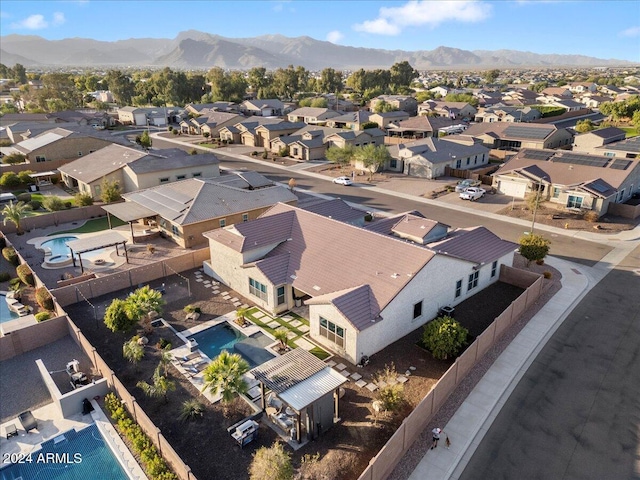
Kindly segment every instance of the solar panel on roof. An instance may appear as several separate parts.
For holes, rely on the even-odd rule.
[[[504,134],[507,136],[520,138],[535,139],[543,139],[547,137],[553,130],[552,128],[539,128],[519,126],[510,126],[505,129]]]
[[[592,156],[569,153],[566,152],[556,156],[551,160],[556,163],[567,163],[576,165],[580,165],[598,167],[605,167],[609,163],[609,159],[607,158]]]
[[[587,185],[593,188],[593,189],[601,193],[602,193],[606,192],[609,188],[605,185],[601,183],[596,181],[597,182],[593,182],[589,185]]]
[[[617,159],[612,162],[612,163],[609,168],[619,170],[626,170],[632,162],[631,160],[621,159]]]
[[[555,153],[553,152],[548,152],[533,150],[526,150],[524,154],[524,157],[528,159],[537,160],[547,160]]]

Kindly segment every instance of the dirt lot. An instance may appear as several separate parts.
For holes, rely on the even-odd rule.
[[[161,400],[146,398],[135,385],[140,380],[149,380],[159,360],[159,351],[155,346],[161,336],[173,342],[179,341],[168,331],[156,331],[150,336],[144,359],[135,367],[122,357],[122,344],[135,333],[115,334],[107,330],[103,323],[93,319],[93,310],[85,303],[67,307],[68,313],[171,443],[198,478],[245,479],[254,451],[262,445],[271,445],[276,439],[276,434],[262,422],[259,439],[242,450],[233,443],[225,429],[250,413],[249,407],[240,400],[235,401],[226,416],[220,404],[211,405],[172,366],[170,375],[177,385],[176,391],[170,393],[166,404]],[[402,420],[433,386],[453,361],[434,360],[430,354],[416,345],[421,335],[422,327],[373,356],[368,366],[357,371],[367,380],[371,380],[376,372],[393,363],[399,373],[415,366],[405,387],[405,404],[398,413],[375,415],[370,405],[377,395],[350,382],[345,385],[345,394],[340,403],[340,422],[326,434],[292,454],[294,466],[300,468],[304,454],[320,454],[320,461],[306,463],[300,472],[301,478],[344,479],[356,478],[393,433]],[[194,303],[202,308],[203,314],[200,320],[207,320],[233,310],[233,306],[221,297],[213,295],[199,283],[191,281],[192,299],[187,298],[186,282],[175,276],[165,284],[167,304],[163,316],[178,330],[194,326],[194,322],[185,322],[182,308],[188,303]],[[506,284],[498,283],[456,307],[456,317],[476,336],[523,290]],[[206,406],[205,416],[201,421],[186,423],[177,420],[183,400],[199,397]],[[115,295],[93,301],[101,314]],[[205,438],[207,447],[216,446],[216,461],[211,461],[211,448],[200,448]],[[116,295],[123,299],[130,291],[121,291]],[[186,277],[193,279],[193,272],[185,272]],[[356,367],[347,366],[352,372]]]

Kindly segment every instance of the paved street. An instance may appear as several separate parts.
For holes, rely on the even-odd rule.
[[[460,477],[465,480],[486,479],[605,479],[640,479],[640,312],[638,296],[640,289],[640,247],[637,247],[581,301],[541,351],[500,411]]]

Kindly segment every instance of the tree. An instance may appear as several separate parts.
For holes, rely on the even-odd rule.
[[[233,399],[236,394],[241,394],[246,393],[248,386],[243,376],[249,369],[249,365],[238,353],[230,354],[227,350],[223,350],[206,368],[203,373],[203,391],[207,389],[214,395],[221,394],[223,403],[228,404]]]
[[[374,111],[376,113],[384,113],[394,111],[398,111],[398,108],[392,105],[384,100],[381,100],[375,104]]]
[[[361,124],[361,129],[364,130],[374,128],[379,128],[379,127],[378,123],[372,121],[368,121]]]
[[[439,359],[447,359],[449,356],[457,354],[462,347],[466,344],[468,334],[468,330],[454,319],[448,316],[442,316],[431,321],[425,325],[422,340],[427,349],[430,350],[434,358]]]
[[[325,155],[328,160],[333,163],[337,163],[342,168],[350,164],[354,154],[354,147],[348,144],[343,148],[336,146],[332,146],[327,149]]]
[[[275,340],[279,341],[281,349],[286,349],[288,345],[288,336],[287,338],[288,329],[282,328],[278,328],[280,329],[276,329],[273,333]]]
[[[140,360],[144,357],[144,347],[138,343],[138,338],[139,337],[135,336],[123,344],[123,357],[136,366]]]
[[[185,400],[182,404],[181,410],[180,414],[178,418],[183,421],[189,421],[195,420],[204,416],[205,409],[203,404],[195,399]]]
[[[240,325],[244,325],[246,321],[246,317],[248,313],[248,308],[246,307],[240,307],[236,310],[235,315],[236,319],[236,323]]]
[[[91,194],[90,193],[82,192],[78,192],[74,197],[77,206],[86,206],[93,205],[93,198]]]
[[[452,102],[464,102],[468,103],[476,108],[478,105],[478,98],[470,94],[459,94],[451,93],[444,97],[445,101]]]
[[[105,311],[104,320],[105,325],[113,332],[127,332],[137,323],[129,317],[127,311],[127,301],[119,299],[114,299]]]
[[[596,127],[590,119],[584,119],[586,120],[578,121],[575,128],[575,132],[581,133],[585,133],[594,130]]]
[[[395,411],[400,407],[404,400],[404,395],[403,384],[396,381],[398,375],[393,363],[390,365],[385,365],[385,367],[382,371],[378,371],[374,378],[377,385],[384,385],[379,388],[378,395],[384,409],[390,411]]]
[[[284,450],[282,443],[278,441],[270,447],[262,447],[258,449],[249,468],[250,480],[291,480],[293,477],[293,467],[291,463],[291,457],[290,453]]]
[[[14,79],[17,84],[26,84],[27,82],[26,70],[24,66],[18,63],[17,62],[14,66],[13,71],[14,75]]]
[[[412,81],[418,77],[419,73],[406,61],[402,61],[394,64],[390,69],[390,84],[397,90],[398,87],[407,87],[411,85]]]
[[[26,158],[26,156],[20,153],[16,152],[10,154],[3,157],[2,159],[2,163],[7,164],[14,164],[21,163],[25,162]]]
[[[320,74],[320,78],[317,83],[317,88],[319,92],[324,93],[332,93],[341,91],[343,87],[342,78],[342,72],[336,70],[332,68],[324,68]]]
[[[126,300],[126,310],[129,317],[133,322],[137,322],[141,320],[149,320],[149,313],[154,312],[160,314],[165,303],[166,303],[162,296],[162,293],[146,285],[137,289],[128,296]]]
[[[495,82],[499,76],[501,72],[497,69],[493,69],[486,72],[485,72],[483,76],[485,81],[487,84],[491,84]]]
[[[632,118],[632,122],[634,126],[635,126],[637,130],[640,130],[640,110],[636,110],[633,114]]]
[[[137,143],[141,146],[146,150],[148,150],[152,145],[152,140],[150,137],[149,132],[150,131],[146,130],[139,136],[139,142],[137,137],[136,139]]]
[[[164,374],[162,376],[160,364],[154,371],[151,385],[144,381],[138,381],[137,386],[141,388],[144,394],[152,398],[158,398],[163,397],[165,403],[168,403],[167,393],[176,389],[175,382],[171,381]]]
[[[106,178],[104,178],[101,183],[101,200],[105,203],[110,203],[118,201],[121,199],[120,186],[118,180],[109,180]]]
[[[16,187],[20,185],[20,180],[18,176],[13,172],[4,172],[0,178],[0,186],[12,188],[10,187]]]
[[[550,241],[539,235],[532,233],[521,237],[518,242],[519,244],[519,252],[527,261],[527,267],[533,261],[543,260],[549,252],[550,246]]]
[[[310,106],[316,108],[327,108],[328,106],[328,102],[326,98],[325,98],[320,97],[311,99]]]
[[[66,208],[65,202],[59,197],[54,195],[49,196],[45,196],[43,199],[43,207],[47,210],[51,212],[60,211]]]
[[[9,221],[15,225],[18,234],[22,233],[21,223],[21,219],[25,217],[26,212],[30,210],[29,206],[24,203],[20,201],[14,204],[11,200],[9,204],[5,205],[0,212],[3,216],[3,224],[6,225]]]
[[[371,144],[355,148],[354,159],[361,162],[367,169],[369,173],[369,181],[371,181],[375,173],[387,162],[391,159],[391,156],[388,149],[383,145],[378,145]]]

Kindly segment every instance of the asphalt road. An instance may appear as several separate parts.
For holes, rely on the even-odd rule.
[[[492,424],[461,476],[461,480],[489,479],[613,480],[640,479],[640,299],[640,247],[637,247],[582,300],[552,337],[523,377]]]
[[[463,212],[458,212],[449,208],[433,206],[357,187],[347,187],[336,185],[331,182],[310,177],[295,171],[286,171],[257,163],[235,159],[216,152],[221,162],[221,166],[229,168],[255,170],[276,181],[286,183],[292,178],[296,179],[298,189],[339,197],[346,201],[365,205],[369,208],[391,213],[397,213],[412,210],[417,210],[428,218],[456,227],[469,227],[481,224],[502,238],[516,242],[523,232],[523,227],[512,223],[485,218]],[[552,255],[591,267],[612,250],[611,246],[560,235],[550,235]],[[177,147],[189,150],[193,147],[184,147],[171,142],[154,138],[154,148],[173,148]]]

